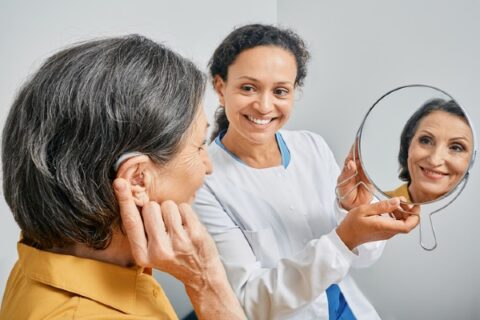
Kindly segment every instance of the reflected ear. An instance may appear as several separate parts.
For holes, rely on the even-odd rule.
[[[224,96],[225,96],[224,92],[225,88],[225,83],[223,79],[218,75],[215,75],[213,82],[214,89],[217,94],[219,98],[219,100],[220,106],[224,107],[225,105],[225,101]]]
[[[135,156],[126,160],[120,164],[116,177],[125,179],[130,182],[131,187],[132,195],[137,206],[142,207],[150,200],[147,192],[151,179],[151,161],[149,157],[145,155],[138,155],[140,156]]]

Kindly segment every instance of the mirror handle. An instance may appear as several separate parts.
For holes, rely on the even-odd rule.
[[[457,191],[453,190],[451,191],[456,193],[446,204],[435,210],[429,213],[423,214],[420,218],[420,243],[421,247],[427,251],[433,251],[437,246],[437,242],[434,227],[432,220],[432,215],[442,210],[455,201],[462,192],[467,184],[469,177],[469,172],[466,173],[460,185],[457,186]],[[426,218],[426,217],[428,216],[428,222]],[[426,239],[428,235],[428,240]],[[428,242],[433,242],[433,244]]]
[[[435,229],[431,217],[433,213],[428,213],[421,215],[420,220],[420,244],[423,249],[427,251],[433,251],[437,246],[437,241],[435,233]]]

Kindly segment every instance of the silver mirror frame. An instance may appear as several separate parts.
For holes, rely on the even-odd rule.
[[[444,209],[456,200],[464,189],[468,181],[471,169],[475,161],[477,152],[477,144],[476,131],[473,123],[467,112],[462,106],[463,105],[457,103],[462,109],[465,114],[469,125],[472,131],[473,143],[473,148],[472,155],[467,168],[463,176],[455,186],[450,191],[438,198],[424,203],[415,203],[419,205],[431,204],[452,197],[445,204],[431,212],[421,214],[420,219],[420,244],[422,248],[428,251],[433,251],[437,246],[437,241],[434,226],[432,222],[432,215]],[[359,159],[362,168],[366,168],[362,158],[362,134],[364,127],[369,115],[376,106],[387,96],[394,92],[411,87],[422,87],[432,89],[442,93],[450,98],[451,100],[456,101],[452,96],[443,90],[433,86],[421,84],[412,84],[401,86],[389,91],[380,97],[369,109],[365,115],[357,132],[356,137]],[[373,186],[374,190],[367,188],[376,199],[386,198],[385,199],[390,197],[382,190],[378,186],[372,179],[368,172],[364,169],[364,174]],[[428,237],[432,239],[431,243],[424,239]],[[355,151],[354,153],[354,161],[355,159]],[[357,172],[354,176],[359,173]]]
[[[440,92],[449,97],[451,100],[456,101],[452,96],[443,90],[429,85],[419,84],[412,84],[398,87],[388,92],[380,97],[369,109],[365,115],[358,130],[356,135],[356,139],[358,139],[358,149],[359,159],[361,164],[364,169],[365,165],[362,158],[362,132],[369,115],[379,102],[383,100],[387,96],[394,92],[407,88],[412,87],[422,87],[432,89]],[[462,109],[466,117],[472,131],[473,141],[473,150],[472,155],[467,168],[464,174],[457,184],[448,192],[437,199],[421,203],[415,203],[413,204],[423,205],[433,203],[446,198],[455,192],[466,178],[467,181],[469,172],[473,165],[475,160],[477,151],[476,144],[476,135],[473,124],[470,117],[465,109],[461,105],[457,103]],[[389,197],[380,187],[372,180],[370,175],[364,170],[367,177],[377,191],[385,198]],[[464,187],[460,188],[463,190]]]

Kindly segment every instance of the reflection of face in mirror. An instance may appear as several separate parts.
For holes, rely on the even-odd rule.
[[[391,196],[398,195],[404,195],[410,202],[421,203],[436,200],[451,191],[460,181],[468,168],[473,149],[473,139],[472,132],[464,112],[453,100],[433,99],[421,106],[408,120],[401,135],[400,151],[398,157],[400,168],[399,179],[408,182],[396,190],[387,194]]]

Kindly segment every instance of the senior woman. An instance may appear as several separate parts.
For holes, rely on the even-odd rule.
[[[10,274],[0,312],[0,319],[177,319],[175,313],[161,287],[151,275],[151,267],[168,272],[183,282],[198,316],[205,319],[230,319],[245,318],[230,287],[213,242],[199,222],[188,204],[211,167],[204,145],[207,124],[201,103],[205,84],[204,76],[192,63],[163,46],[141,36],[133,35],[86,42],[66,49],[51,56],[22,88],[12,106],[3,131],[2,161],[4,195],[22,232],[18,247],[19,258]]]
[[[390,196],[403,196],[410,202],[421,203],[435,200],[443,196],[455,188],[464,176],[467,170],[473,151],[473,134],[467,118],[460,106],[454,100],[446,100],[437,98],[426,102],[409,118],[402,131],[400,139],[400,145],[398,157],[400,168],[399,178],[406,182],[393,191],[386,192]]]

